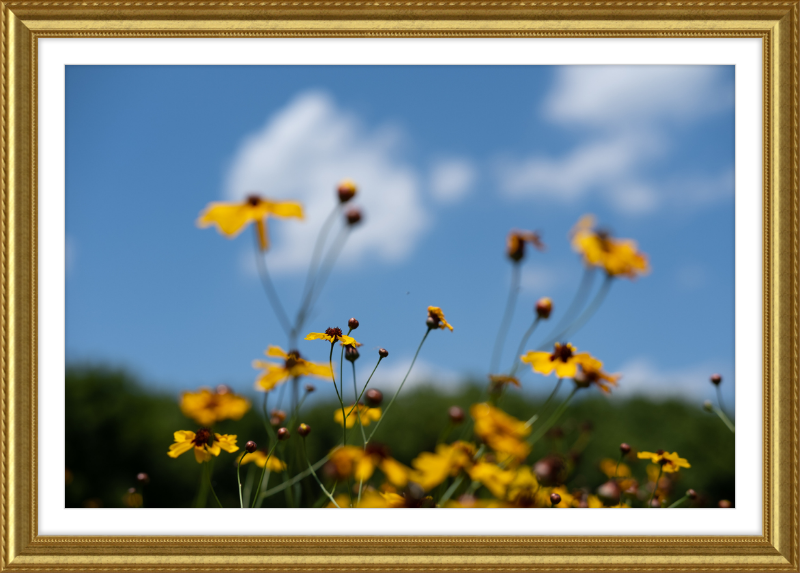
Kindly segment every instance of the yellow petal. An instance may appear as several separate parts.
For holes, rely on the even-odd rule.
[[[279,347],[278,346],[270,345],[265,353],[268,356],[272,357],[276,357],[286,359],[288,358],[288,354]]]
[[[368,481],[374,472],[375,467],[370,456],[364,456],[356,462],[354,477],[357,480]]]
[[[215,224],[221,233],[230,238],[236,236],[247,224],[253,220],[253,209],[246,204],[216,203],[211,203],[201,215],[197,221],[199,227],[204,228]]]
[[[324,333],[309,333],[305,338],[305,340],[314,340],[321,339],[330,341],[330,336]]]
[[[225,435],[215,434],[216,441],[213,443],[231,454],[239,449],[236,444],[237,439],[237,435]]]
[[[574,378],[577,372],[577,364],[572,361],[565,363],[557,360],[550,363],[555,365],[555,373],[558,378]]]
[[[181,442],[188,441],[190,442],[195,439],[195,433],[190,431],[176,431],[174,434],[174,438],[175,442]]]
[[[290,201],[276,202],[265,200],[261,200],[268,205],[268,213],[273,216],[282,218],[293,217],[303,220],[304,216],[302,204],[298,202]]]
[[[175,458],[193,448],[193,443],[189,441],[183,441],[185,442],[175,443],[170,445],[168,453],[168,456]]]
[[[195,458],[198,463],[202,463],[211,459],[211,454],[206,451],[204,447],[195,447],[194,450]]]
[[[339,337],[342,345],[345,346],[354,346],[358,344],[357,341],[353,338],[349,336],[346,335],[342,335]]]
[[[288,378],[288,372],[284,367],[269,363],[263,363],[268,369],[256,380],[256,390],[269,391],[277,385]]]
[[[407,483],[409,479],[410,469],[395,460],[391,458],[384,458],[380,464],[380,468],[390,482],[397,487],[404,487]]]

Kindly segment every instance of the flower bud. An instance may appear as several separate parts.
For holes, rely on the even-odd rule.
[[[687,489],[686,496],[688,497],[692,500],[696,500],[697,498],[697,494],[694,489],[689,489],[688,491]]]
[[[619,486],[615,480],[609,480],[597,488],[597,495],[605,505],[615,505],[619,503],[621,491]]]
[[[143,472],[137,473],[136,480],[139,482],[144,485],[149,483],[150,479],[148,474]]]
[[[731,508],[732,506],[731,502],[728,500],[720,500],[718,504],[718,507],[723,508]]]
[[[557,493],[551,493],[550,496],[551,505],[556,506],[561,503],[562,500],[560,495]]]
[[[345,346],[345,359],[351,362],[355,362],[360,356],[358,349],[353,346]]]
[[[232,393],[232,389],[228,386],[223,384],[222,385],[218,385],[216,388],[216,393],[220,395],[229,394],[227,393]]]
[[[706,411],[711,412],[713,411],[713,406],[711,401],[710,400],[706,400],[703,404],[703,407]]]
[[[277,436],[278,440],[284,441],[290,438],[290,432],[284,427],[282,427],[277,430]]]
[[[552,311],[552,300],[547,297],[543,297],[537,301],[535,307],[535,311],[538,317],[542,319],[548,319]]]
[[[722,376],[717,373],[710,375],[710,379],[711,383],[717,386],[722,382]]]
[[[624,456],[629,454],[631,450],[631,446],[630,445],[626,443],[622,443],[619,447],[621,454]]]
[[[438,328],[440,322],[438,318],[432,316],[428,316],[426,320],[426,325],[427,325],[429,329],[433,329]]]
[[[136,489],[135,487],[131,487],[127,490],[128,494],[134,494],[136,493]]]
[[[463,409],[457,406],[451,406],[448,411],[448,415],[452,423],[457,424],[462,423],[465,417],[465,414]]]
[[[337,192],[339,199],[342,204],[347,202],[354,197],[357,191],[357,187],[353,181],[349,179],[345,179],[339,184],[337,188]]]
[[[271,416],[281,421],[281,422],[285,420],[287,416],[285,411],[276,409],[275,409],[271,411]]]
[[[359,208],[352,208],[347,211],[345,215],[346,219],[348,225],[353,226],[357,224],[362,220],[362,214]]]
[[[311,384],[306,384],[305,386],[305,390],[307,393],[311,393],[315,391],[315,386]]]
[[[382,359],[388,357],[389,354],[387,350],[383,348],[380,348],[378,352],[379,352],[379,357]]]
[[[659,508],[661,507],[661,503],[658,498],[654,498],[650,503],[650,507],[655,508]]]
[[[369,389],[365,395],[366,402],[369,407],[376,407],[381,404],[383,399],[383,395],[381,391],[376,389]]]
[[[350,318],[348,322],[348,325],[351,330],[356,330],[359,326],[359,322],[358,320],[354,318]]]
[[[307,424],[306,423],[302,423],[298,426],[297,431],[297,433],[304,438],[308,435],[309,435],[311,431],[311,427]]]
[[[257,443],[251,440],[245,443],[245,449],[247,453],[252,453],[256,451],[257,447]]]

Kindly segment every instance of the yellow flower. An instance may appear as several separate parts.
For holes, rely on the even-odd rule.
[[[500,391],[506,385],[513,385],[520,388],[519,380],[515,377],[507,375],[499,374],[494,375],[489,375],[491,390],[494,392]]]
[[[615,475],[619,478],[626,478],[631,476],[631,472],[630,467],[623,463],[619,463],[615,460],[608,458],[601,460],[599,466],[601,471],[609,478],[613,478]]]
[[[453,331],[453,327],[445,319],[444,314],[440,307],[430,306],[428,308],[428,318],[431,322],[433,326],[430,328],[437,328],[442,329],[447,328],[451,331]]]
[[[565,486],[557,486],[559,487],[547,488],[541,488],[536,492],[535,497],[536,506],[547,508],[551,507],[562,508],[567,508],[574,507],[576,502],[575,496],[571,495]],[[561,502],[553,507],[550,497],[552,493],[558,494],[561,498]]]
[[[312,376],[331,379],[331,370],[329,366],[318,364],[304,360],[296,350],[287,353],[277,346],[270,346],[265,353],[269,357],[283,358],[284,364],[278,364],[261,360],[253,360],[253,367],[263,370],[256,382],[256,390],[268,391],[291,377]]]
[[[582,364],[580,370],[575,377],[575,382],[582,387],[587,387],[591,384],[597,385],[604,393],[611,393],[611,386],[616,386],[618,381],[622,376],[618,374],[607,374],[601,370],[602,364],[598,359],[593,362],[586,362]]]
[[[647,256],[637,250],[637,246],[634,241],[627,239],[614,239],[605,231],[599,231],[594,228],[594,217],[590,215],[584,215],[579,221],[571,232],[573,249],[582,255],[587,265],[603,268],[609,276],[625,276],[632,279],[649,271]]]
[[[371,408],[363,404],[359,404],[355,409],[352,404],[346,408],[347,416],[347,428],[352,428],[359,418],[362,426],[369,426],[372,421],[378,421],[381,416],[381,408]],[[341,426],[344,415],[341,408],[334,411],[334,421]]]
[[[576,348],[571,344],[555,343],[554,349],[552,353],[537,351],[531,351],[520,357],[521,362],[529,363],[534,371],[547,376],[555,370],[557,378],[575,378],[578,365],[596,369],[601,367],[602,363],[587,353],[576,354]]]
[[[266,219],[270,216],[285,218],[292,217],[300,219],[304,218],[303,209],[300,203],[292,201],[272,201],[253,194],[240,203],[227,203],[217,202],[209,204],[197,220],[197,224],[201,229],[215,224],[223,235],[232,238],[239,234],[241,230],[251,222],[256,224],[261,251],[267,251],[269,244]]]
[[[366,482],[370,479],[377,467],[381,470],[390,483],[398,487],[404,487],[408,483],[411,469],[398,462],[389,456],[388,448],[379,444],[371,443],[364,449],[353,446],[342,446],[332,451],[330,461],[333,472],[340,480],[351,476],[357,480]]]
[[[506,453],[519,460],[525,459],[530,452],[530,446],[522,439],[530,433],[530,428],[523,422],[486,403],[481,403],[472,405],[470,412],[475,422],[474,431],[487,445],[497,452]]]
[[[231,453],[239,449],[236,445],[237,436],[231,435],[212,434],[207,428],[201,428],[197,432],[185,431],[176,431],[174,434],[175,443],[170,446],[168,453],[169,457],[176,458],[189,450],[194,449],[195,458],[198,463],[202,463],[210,460],[212,456],[219,456],[221,449]]]
[[[473,460],[476,450],[474,445],[463,441],[458,441],[451,444],[437,444],[435,453],[423,452],[411,462],[416,471],[411,475],[411,480],[417,483],[426,491],[432,489],[443,482],[448,477],[455,477],[461,469],[467,469],[472,466]]]
[[[340,341],[343,346],[362,346],[353,338],[343,334],[341,329],[337,327],[332,328],[327,328],[324,333],[309,333],[305,338],[305,340],[314,340],[321,339],[333,343]]]
[[[536,492],[539,490],[540,486],[535,475],[528,466],[520,466],[516,472],[514,478],[508,486],[505,495],[506,500],[515,507],[534,507],[536,504]]]
[[[257,450],[254,452],[249,454],[245,451],[237,459],[237,463],[240,459],[243,466],[254,461],[257,467],[262,468],[266,465],[269,472],[279,473],[286,469],[286,463],[274,456],[268,456],[268,452],[261,450]]]
[[[505,498],[506,490],[509,485],[514,481],[516,475],[514,471],[501,468],[495,464],[483,462],[479,462],[470,469],[468,473],[473,481],[477,481],[484,485],[493,495],[499,499]]]
[[[245,398],[236,394],[226,386],[220,386],[214,391],[207,388],[202,388],[196,392],[183,392],[180,401],[180,409],[184,415],[194,420],[201,426],[211,426],[215,423],[227,419],[240,420],[250,407],[250,402]]]
[[[648,452],[638,452],[637,455],[639,459],[650,459],[653,464],[660,465],[664,473],[673,473],[679,471],[680,467],[687,468],[691,467],[687,460],[679,457],[677,452],[669,453],[659,449],[656,453]]]
[[[540,251],[545,251],[545,246],[541,240],[540,236],[537,232],[527,231],[522,231],[514,229],[509,234],[507,240],[507,255],[513,262],[519,262],[524,257],[525,245],[526,241],[531,244]]]

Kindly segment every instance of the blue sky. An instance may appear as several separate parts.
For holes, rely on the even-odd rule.
[[[523,264],[522,287],[503,362],[508,363],[541,295],[554,298],[554,322],[570,303],[583,269],[566,236],[581,214],[592,213],[618,236],[634,238],[650,259],[652,273],[636,281],[616,280],[602,309],[571,341],[624,376],[612,400],[639,392],[655,396],[714,397],[707,375],[720,371],[730,405],[734,386],[734,67],[594,66],[67,66],[66,85],[66,349],[68,362],[95,362],[128,367],[153,386],[171,391],[225,383],[249,392],[256,375],[250,364],[270,344],[287,345],[256,276],[250,232],[232,240],[194,224],[199,213],[211,201],[238,200],[253,190],[274,199],[297,199],[306,205],[306,221],[271,220],[272,247],[266,259],[286,308],[295,311],[317,229],[334,204],[336,183],[347,176],[357,181],[364,221],[351,236],[305,330],[320,331],[358,317],[364,377],[382,345],[391,352],[375,376],[379,388],[396,387],[425,329],[426,306],[441,305],[456,331],[431,333],[410,383],[428,380],[447,388],[465,376],[485,378],[507,294],[511,266],[504,254],[506,234],[513,228],[539,230],[548,246],[546,253],[529,252]],[[300,350],[307,359],[327,360],[327,344],[301,341]],[[522,381],[529,391],[548,391],[554,381],[528,372]],[[533,347],[550,331],[545,327],[532,338]]]

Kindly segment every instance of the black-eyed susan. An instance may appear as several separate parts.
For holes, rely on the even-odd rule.
[[[609,374],[601,370],[603,363],[596,359],[594,363],[587,361],[581,364],[579,370],[574,379],[576,384],[581,387],[587,387],[593,383],[604,392],[611,393],[611,386],[616,386],[618,381],[622,376],[618,374]]]
[[[312,376],[329,379],[331,375],[331,366],[319,364],[304,360],[298,351],[294,350],[287,352],[276,346],[270,346],[265,352],[266,356],[284,359],[282,364],[259,360],[253,360],[253,367],[262,371],[256,381],[256,390],[269,391],[288,379],[297,377]]]
[[[576,353],[576,349],[571,343],[555,343],[553,352],[531,351],[519,358],[522,362],[530,364],[533,370],[547,376],[555,370],[557,378],[575,378],[579,366],[598,369],[603,364],[587,353]]]
[[[270,472],[279,473],[286,469],[286,463],[282,461],[273,455],[270,455],[267,451],[262,449],[246,454],[244,453],[236,459],[241,461],[242,465],[253,462],[260,468],[264,468],[266,466]],[[245,459],[241,459],[243,455]]]
[[[226,386],[219,386],[214,390],[207,388],[202,388],[195,392],[183,392],[180,399],[180,409],[184,415],[194,420],[201,426],[211,426],[217,422],[228,419],[240,420],[250,408],[250,402],[242,396],[236,394]]]
[[[668,473],[678,472],[680,468],[690,468],[691,466],[686,459],[678,457],[677,452],[669,453],[659,449],[657,452],[638,452],[636,456],[640,459],[649,459],[653,464],[660,465],[663,472]]]
[[[342,331],[339,327],[330,328],[329,326],[324,333],[309,333],[305,338],[305,340],[324,340],[332,343],[339,342],[344,346],[362,346],[355,339],[347,335],[344,335]]]
[[[353,427],[358,420],[362,426],[369,426],[371,422],[380,420],[381,414],[381,409],[377,407],[372,407],[359,403],[357,407],[351,405],[347,407],[347,417],[346,426],[348,429]],[[344,415],[341,409],[337,409],[334,413],[334,421],[341,426],[343,422]]]
[[[513,229],[509,234],[507,240],[507,255],[512,261],[517,262],[521,261],[524,257],[525,248],[525,244],[529,243],[534,246],[538,251],[545,251],[545,247],[538,232],[519,230]]]
[[[371,478],[376,468],[380,469],[390,483],[398,487],[405,487],[411,474],[411,469],[390,457],[388,448],[380,444],[370,443],[364,448],[352,446],[342,446],[331,451],[328,472],[338,479],[345,479],[350,476],[357,480],[366,482]]]
[[[579,221],[571,232],[573,249],[582,256],[586,265],[603,268],[609,276],[624,276],[632,279],[649,271],[647,256],[639,251],[635,241],[628,239],[615,239],[606,231],[595,229],[595,221],[593,215],[585,215]]]
[[[442,329],[447,328],[451,331],[453,331],[453,326],[446,321],[444,314],[440,307],[430,306],[428,308],[428,326],[432,329],[437,328]]]
[[[175,443],[170,446],[168,453],[170,457],[175,458],[192,449],[194,450],[195,458],[198,463],[202,463],[210,460],[212,456],[219,456],[221,449],[231,453],[239,449],[236,444],[237,436],[212,433],[208,428],[201,428],[196,433],[191,431],[176,431],[174,434]]]
[[[208,205],[197,220],[197,225],[202,229],[215,224],[221,233],[227,237],[232,238],[239,234],[244,227],[251,223],[255,223],[258,235],[261,251],[266,251],[270,245],[267,230],[267,218],[271,216],[275,217],[304,219],[302,204],[294,201],[275,201],[255,195],[250,195],[242,202],[235,203],[215,202]]]
[[[523,440],[530,432],[530,427],[525,423],[486,403],[472,404],[470,412],[474,420],[474,432],[491,448],[496,452],[505,453],[519,460],[525,459],[530,452],[530,446]]]

